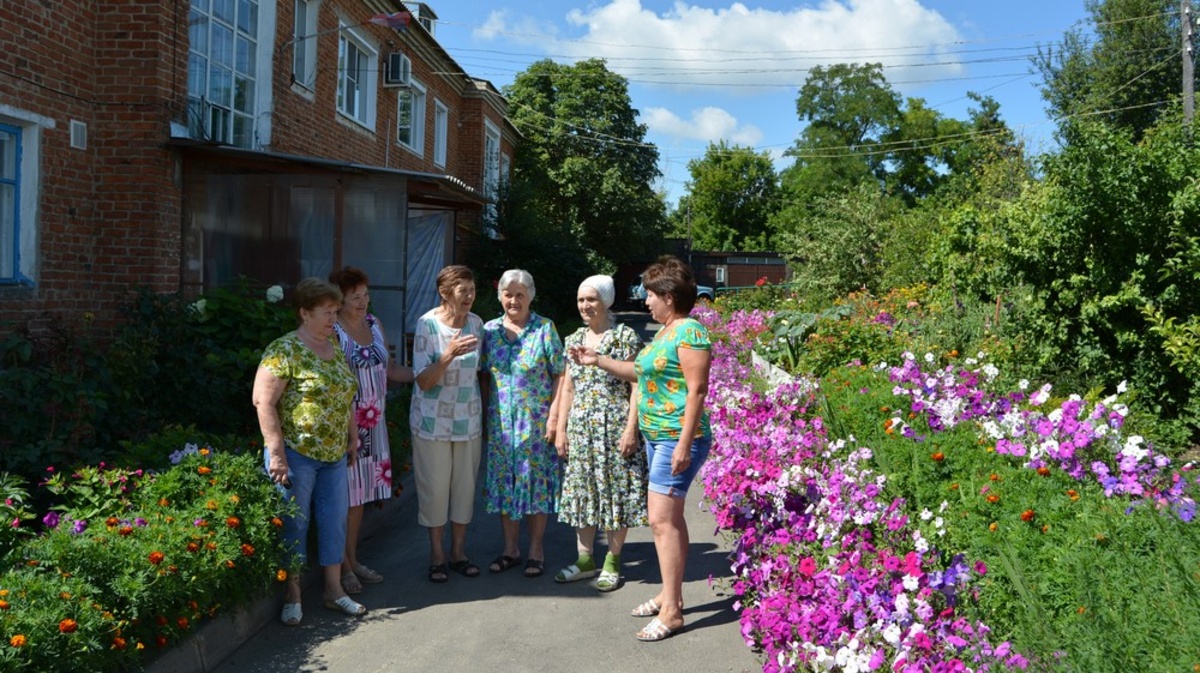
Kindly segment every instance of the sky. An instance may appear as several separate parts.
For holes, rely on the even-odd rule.
[[[503,88],[530,64],[545,57],[565,64],[588,58],[605,58],[609,69],[626,77],[632,104],[648,128],[646,140],[659,147],[662,176],[654,188],[664,190],[672,207],[686,190],[689,161],[703,156],[708,143],[722,141],[771,153],[778,170],[789,163],[782,153],[794,143],[802,127],[795,110],[795,99],[811,67],[839,62],[881,62],[889,84],[903,97],[916,97],[946,116],[966,120],[972,91],[998,100],[1002,117],[1026,142],[1032,153],[1052,149],[1053,122],[1048,118],[1030,58],[1087,17],[1083,0],[754,0],[743,2],[702,0],[429,0],[426,4],[437,14],[436,38],[467,73]]]

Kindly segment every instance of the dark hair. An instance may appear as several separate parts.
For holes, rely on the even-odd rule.
[[[665,255],[649,266],[642,275],[643,287],[657,295],[671,297],[675,312],[687,316],[696,303],[697,289],[691,268],[677,257]]]
[[[295,287],[292,300],[298,313],[300,309],[311,310],[331,300],[340,306],[343,300],[343,295],[337,286],[327,281],[314,277],[302,279]]]
[[[365,286],[369,284],[369,279],[366,273],[355,267],[347,265],[341,269],[333,271],[329,277],[329,281],[339,287],[343,294],[349,293],[352,290],[361,286]]]
[[[450,265],[445,267],[438,273],[437,280],[437,288],[440,299],[445,303],[445,297],[452,294],[455,286],[464,282],[474,284],[475,280],[474,275],[470,268],[464,265]]]

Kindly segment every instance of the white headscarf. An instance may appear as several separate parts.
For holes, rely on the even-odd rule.
[[[581,282],[580,289],[587,287],[594,289],[607,310],[613,306],[615,299],[615,289],[613,279],[607,275],[593,275]]]

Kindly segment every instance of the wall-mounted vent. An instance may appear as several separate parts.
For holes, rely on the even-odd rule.
[[[83,150],[87,149],[87,127],[86,123],[76,120],[71,120],[69,125],[70,141],[70,148]]]
[[[407,56],[400,52],[394,52],[386,55],[384,82],[384,87],[406,87],[410,85],[411,77],[411,60]]]

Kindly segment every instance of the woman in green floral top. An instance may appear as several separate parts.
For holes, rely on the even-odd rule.
[[[696,301],[696,285],[690,268],[675,257],[665,257],[648,268],[642,277],[652,318],[664,326],[651,343],[641,351],[632,363],[597,354],[594,349],[579,346],[571,351],[572,361],[595,366],[623,379],[636,382],[637,424],[645,440],[649,471],[648,512],[663,580],[659,594],[633,609],[632,615],[655,618],[635,635],[641,641],[660,641],[684,628],[682,582],[689,542],[688,531],[683,515],[687,490],[707,456],[712,442],[707,413],[704,408],[711,357],[709,334],[703,325],[688,316]]]
[[[307,278],[296,285],[295,298],[301,324],[296,330],[272,342],[265,350],[254,381],[253,398],[264,440],[264,456],[268,475],[287,498],[296,502],[298,513],[284,518],[284,540],[304,564],[309,517],[315,516],[318,529],[318,560],[324,574],[324,602],[327,607],[355,616],[365,614],[366,608],[346,595],[340,581],[340,570],[345,543],[348,500],[346,460],[354,460],[357,434],[351,411],[357,384],[332,336],[343,295],[337,287],[321,279]],[[289,577],[281,620],[288,625],[298,625],[302,619],[300,573],[293,571]]]

